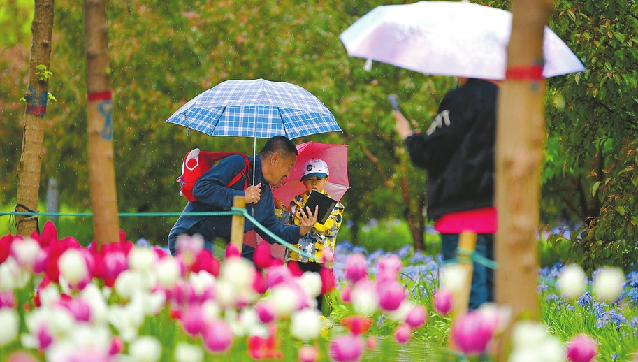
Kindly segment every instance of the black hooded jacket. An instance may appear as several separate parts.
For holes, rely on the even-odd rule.
[[[435,220],[448,213],[471,210],[494,206],[494,200],[496,116],[498,87],[492,82],[476,79],[468,79],[465,85],[449,91],[440,104],[436,117],[426,135],[410,135],[405,141],[406,148],[414,165],[428,170],[427,191],[428,204],[426,213],[429,219]]]

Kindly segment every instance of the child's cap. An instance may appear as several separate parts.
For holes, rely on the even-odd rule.
[[[303,175],[301,181],[311,177],[324,178],[329,175],[329,171],[326,162],[320,159],[310,159],[304,163],[303,170]]]

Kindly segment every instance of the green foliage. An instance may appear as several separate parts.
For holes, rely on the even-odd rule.
[[[46,66],[42,64],[40,64],[36,66],[37,71],[36,74],[38,78],[39,81],[48,81],[52,74],[52,72],[48,70]]]

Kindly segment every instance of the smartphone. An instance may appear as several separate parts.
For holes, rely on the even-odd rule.
[[[398,96],[395,94],[389,94],[387,98],[393,110],[399,111],[399,103]]]

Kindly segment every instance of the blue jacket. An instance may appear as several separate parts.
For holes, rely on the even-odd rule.
[[[231,210],[234,196],[244,196],[244,190],[245,178],[248,177],[248,185],[253,185],[253,157],[248,157],[251,162],[248,174],[230,187],[225,186],[238,174],[243,170],[245,165],[244,158],[240,155],[233,155],[219,161],[215,166],[201,176],[194,186],[193,194],[198,201],[188,202],[183,212],[202,212]],[[291,243],[296,243],[300,236],[300,226],[284,226],[275,215],[275,207],[270,184],[263,177],[260,158],[257,154],[255,165],[255,185],[261,183],[261,196],[259,202],[246,204],[247,212],[274,234]],[[202,235],[205,241],[212,242],[218,237],[230,241],[232,216],[197,216],[181,215],[169,233],[169,248],[172,254],[175,255],[175,242],[179,234],[186,234],[191,235],[198,234]],[[271,243],[276,243],[249,220],[245,220],[244,232],[255,230],[262,238]]]

